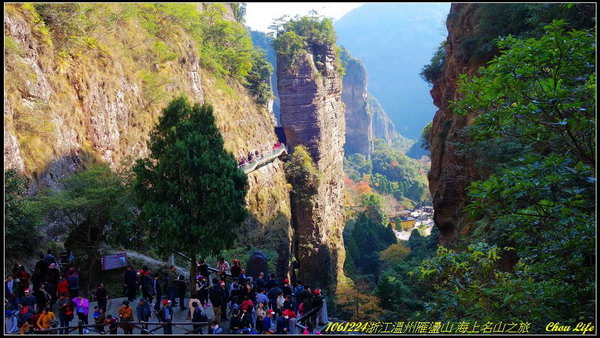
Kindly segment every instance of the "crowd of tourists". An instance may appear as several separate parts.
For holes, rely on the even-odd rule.
[[[72,266],[65,267],[61,272],[52,254],[49,250],[47,255],[41,255],[32,277],[18,263],[5,281],[5,333],[53,333],[68,334],[73,319],[77,318],[75,326],[80,323],[98,333],[147,333],[153,328],[148,325],[152,318],[157,322],[161,322],[164,334],[172,334],[175,310],[187,312],[186,319],[191,321],[195,333],[274,334],[311,334],[313,329],[309,326],[301,332],[296,324],[298,318],[312,309],[322,307],[323,299],[320,291],[295,280],[293,286],[288,279],[277,279],[274,274],[268,276],[261,272],[257,278],[249,277],[237,258],[233,260],[231,266],[222,256],[216,266],[216,272],[212,271],[203,259],[198,264],[192,291],[189,283],[182,275],[178,275],[176,267],[172,265],[167,273],[151,272],[146,265],[136,271],[133,266],[128,266],[123,276],[125,300],[121,303],[116,316],[107,314],[108,294],[104,283],[99,283],[93,295],[98,304],[91,310],[93,323],[89,323],[90,301],[79,290],[78,271]],[[213,313],[209,315],[205,310],[210,307]],[[225,330],[221,325],[226,322],[229,327]],[[132,302],[139,299],[134,310]],[[133,326],[136,320],[144,323]],[[185,298],[189,290],[191,297]]]
[[[266,156],[270,155],[276,151],[283,145],[281,142],[276,142],[269,150],[269,147],[266,147],[261,150],[249,151],[247,155],[237,158],[238,163],[238,167],[242,168],[243,167],[251,163],[256,160],[261,160]]]

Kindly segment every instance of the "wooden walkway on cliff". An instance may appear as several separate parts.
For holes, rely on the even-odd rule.
[[[278,148],[274,149],[271,153],[258,158],[253,159],[251,162],[241,166],[241,169],[247,174],[256,170],[266,164],[271,162],[277,158],[288,155],[288,151],[287,147],[282,143]]]

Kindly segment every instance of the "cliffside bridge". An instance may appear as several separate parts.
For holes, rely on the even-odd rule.
[[[277,158],[284,157],[288,155],[288,151],[287,147],[282,143],[278,148],[275,149],[269,154],[264,155],[260,157],[255,158],[250,162],[241,166],[241,169],[247,174],[254,171],[263,166],[271,162]]]

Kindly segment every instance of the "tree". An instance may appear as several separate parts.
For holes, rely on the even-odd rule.
[[[78,266],[87,277],[86,284],[88,291],[100,258],[99,248],[107,242],[115,244],[126,244],[128,239],[133,238],[132,225],[135,219],[135,206],[129,190],[120,176],[112,172],[106,163],[91,164],[89,169],[77,173],[62,181],[63,186],[62,190],[43,189],[35,201],[36,209],[43,215],[49,223],[57,224],[59,232],[66,233],[65,247],[74,250]]]
[[[15,257],[22,253],[29,252],[36,250],[41,239],[38,229],[40,225],[39,220],[36,216],[30,209],[31,202],[26,196],[26,179],[18,174],[16,171],[11,169],[5,172],[5,248],[5,252],[8,257]]]
[[[150,157],[138,160],[133,169],[135,176],[133,186],[142,211],[140,215],[145,228],[149,231],[149,240],[159,253],[165,256],[174,252],[182,251],[192,258],[190,274],[196,276],[196,256],[218,255],[220,251],[231,247],[236,237],[236,229],[247,216],[245,205],[245,197],[248,187],[246,174],[239,169],[233,155],[224,150],[224,142],[215,122],[212,105],[207,104],[190,106],[187,99],[182,96],[172,101],[164,110],[158,124],[153,131],[148,145],[151,152]]]

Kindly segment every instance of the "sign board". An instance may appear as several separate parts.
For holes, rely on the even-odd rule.
[[[111,255],[101,257],[101,262],[102,270],[108,270],[120,268],[125,267],[128,265],[127,254],[124,252],[120,253],[118,253]]]

